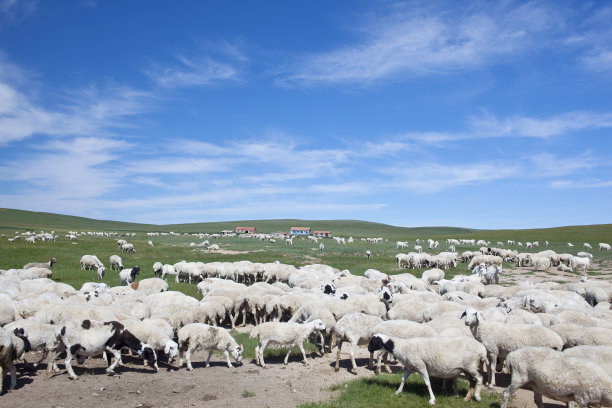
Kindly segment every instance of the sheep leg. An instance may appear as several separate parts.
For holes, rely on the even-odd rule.
[[[235,323],[238,316],[236,316],[238,315],[232,312],[234,311],[230,311],[229,313],[231,325],[232,330],[233,329],[235,329]]]
[[[121,350],[116,350],[108,348],[106,349],[113,354],[114,358],[114,360],[112,364],[106,369],[106,373],[110,375],[114,375],[114,370],[117,365],[121,359]]]
[[[192,351],[193,351],[191,347],[189,347],[186,352],[185,355],[187,365],[187,369],[188,371],[192,371],[193,369],[191,362],[191,355]]]
[[[78,377],[74,372],[71,365],[71,361],[73,356],[68,347],[66,351],[65,367],[68,372],[71,379],[76,380]]]
[[[211,350],[210,349],[209,354],[206,361],[206,366],[207,368],[210,367],[210,363],[209,363],[213,353],[213,350]],[[226,355],[227,357],[227,351],[224,351],[224,352]]]
[[[395,393],[397,395],[401,394],[403,390],[407,377],[411,374],[411,370],[410,370],[407,368],[404,369],[404,374],[403,376],[399,387]]]
[[[260,346],[259,347],[259,360],[262,367],[265,367],[265,363],[263,353],[264,355],[264,350],[267,344],[267,342],[262,342]]]
[[[325,354],[325,340],[323,334],[320,332],[319,332],[321,348],[321,355],[324,356]]]
[[[288,349],[286,356],[284,360],[284,365],[287,365],[288,363],[288,359],[291,352],[291,346],[289,346]]]
[[[350,354],[350,356],[352,367],[351,373],[356,374],[357,374],[357,366],[354,357],[355,352],[356,344],[351,343]],[[367,367],[370,368],[372,367]]]
[[[227,350],[224,350],[224,354],[225,354],[228,365],[228,368],[232,368],[233,367],[231,362],[230,359],[229,354]],[[211,353],[212,355],[212,352]]]
[[[453,388],[454,396],[457,397],[459,396],[458,387],[458,377],[454,377],[452,380],[453,384]],[[469,389],[468,392],[469,394]]]
[[[257,345],[255,349],[256,364],[259,365],[260,365],[259,350],[259,345]]]
[[[337,341],[338,345],[336,362],[335,367],[335,371],[338,372],[340,367],[339,365],[340,353],[341,355],[342,340]]]
[[[301,343],[300,342],[299,347],[302,353],[304,359],[303,361],[305,365],[308,365],[308,363],[305,352],[303,345],[303,343]]]
[[[489,358],[488,377],[489,375],[488,382],[488,386],[491,390],[495,385],[495,377],[496,369],[497,355],[490,355]]]
[[[512,378],[511,383],[506,389],[503,393],[503,400],[500,408],[507,408],[508,402],[511,396],[527,382],[516,381],[519,379],[515,376],[512,376],[515,378]]]
[[[420,373],[423,377],[425,383],[428,389],[430,395],[430,399],[429,402],[431,406],[435,405],[435,396],[432,390],[430,381],[428,373],[426,368],[424,366],[420,372]]]
[[[537,407],[540,408],[544,408],[544,406],[542,398],[542,394],[538,393],[539,392],[534,391],[534,401]]]

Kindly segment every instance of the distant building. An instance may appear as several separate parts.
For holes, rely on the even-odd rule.
[[[234,230],[222,230],[221,233],[222,236],[230,236],[234,234],[235,234]]]
[[[313,235],[316,237],[330,237],[332,236],[331,231],[313,231]]]
[[[310,235],[311,229],[310,227],[291,227],[290,234],[295,235]]]
[[[239,234],[248,233],[252,234],[256,233],[256,228],[254,227],[237,227],[236,229],[236,233]]]

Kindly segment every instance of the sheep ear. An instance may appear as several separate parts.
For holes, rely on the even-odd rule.
[[[170,342],[167,342],[164,350],[164,352],[167,356],[169,354],[171,345]]]
[[[459,319],[461,319],[465,317],[466,317],[466,311],[464,311],[461,315]]]

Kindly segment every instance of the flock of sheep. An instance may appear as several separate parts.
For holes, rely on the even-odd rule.
[[[239,324],[254,324],[249,337],[258,339],[255,362],[265,368],[264,351],[268,346],[299,346],[304,364],[308,364],[303,344],[310,337],[323,354],[336,348],[335,371],[339,370],[343,343],[348,345],[352,373],[358,373],[354,354],[360,345],[367,345],[370,356],[368,367],[390,371],[387,359],[389,354],[404,366],[404,375],[396,393],[401,393],[406,379],[413,371],[422,375],[430,395],[430,405],[436,403],[429,377],[449,379],[455,383],[460,374],[471,382],[465,400],[480,399],[480,390],[485,380],[489,387],[495,386],[495,373],[506,369],[512,381],[504,393],[502,408],[506,407],[510,396],[527,383],[533,387],[535,404],[542,407],[542,395],[583,406],[592,405],[612,406],[612,283],[584,277],[574,282],[562,284],[550,281],[534,284],[527,281],[509,287],[498,284],[504,281],[503,262],[546,269],[554,266],[587,270],[578,259],[592,259],[550,251],[524,253],[483,242],[448,240],[450,251],[428,256],[422,250],[396,256],[399,267],[430,267],[418,278],[407,272],[390,275],[370,268],[361,276],[320,264],[298,267],[282,263],[224,262],[185,262],[153,265],[154,278],[136,280],[141,268],[125,268],[119,255],[110,256],[111,269],[119,273],[122,285],[112,288],[99,281],[86,283],[79,289],[50,279],[55,261],[30,263],[19,269],[0,270],[0,377],[6,369],[11,375],[10,389],[15,386],[15,362],[24,361],[24,353],[30,349],[42,352],[41,361],[46,359],[48,376],[59,370],[55,360],[65,352],[64,365],[71,378],[77,379],[70,360],[101,356],[107,358],[109,375],[121,361],[122,348],[132,350],[157,371],[159,356],[192,370],[191,355],[197,350],[208,350],[207,367],[214,350],[223,351],[228,367],[232,367],[230,355],[240,364],[244,349],[227,330]],[[196,283],[202,300],[168,289],[167,276]],[[84,255],[79,262],[84,272],[93,268],[101,281],[106,268],[95,255]],[[468,261],[471,274],[445,279],[445,269]],[[479,250],[458,254],[454,248],[463,245],[482,246]],[[610,245],[602,243],[599,250],[610,250]],[[407,248],[407,242],[398,242],[397,248]],[[426,243],[434,250],[436,241]],[[127,243],[118,241],[121,250]],[[288,364],[289,351],[283,362]]]

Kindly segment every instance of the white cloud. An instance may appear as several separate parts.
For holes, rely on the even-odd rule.
[[[287,70],[281,78],[284,83],[299,84],[355,82],[363,83],[398,76],[418,77],[433,74],[447,73],[485,65],[502,57],[507,58],[539,45],[538,34],[552,28],[557,17],[555,10],[542,3],[530,3],[517,6],[503,4],[497,7],[481,7],[477,5],[465,7],[463,13],[447,13],[430,5],[409,3],[389,16],[380,16],[374,19],[362,30],[365,37],[362,41],[326,52],[305,56]]]
[[[554,154],[548,153],[543,153],[530,156],[528,159],[533,165],[533,170],[532,175],[539,177],[551,177],[562,176],[576,173],[585,170],[590,170],[596,167],[601,166],[603,162],[599,159],[594,157],[588,152],[577,156],[567,157],[560,157]]]
[[[602,188],[608,188],[612,187],[612,181],[608,180],[592,179],[587,179],[585,180],[562,180],[551,182],[549,185],[550,187],[558,189],[579,189]]]

